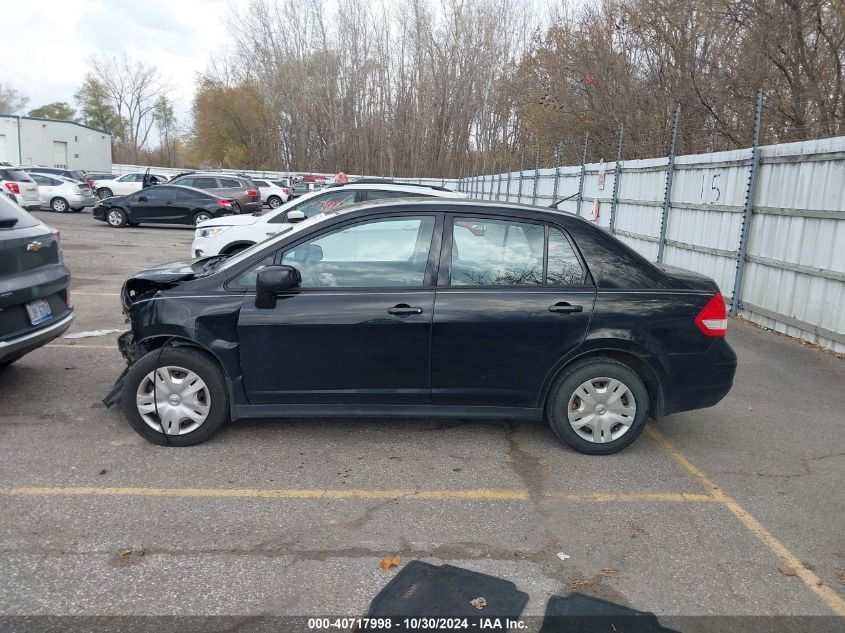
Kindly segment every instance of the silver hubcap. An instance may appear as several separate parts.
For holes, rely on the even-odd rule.
[[[195,373],[184,368],[173,366],[167,366],[159,368],[145,376],[137,389],[136,404],[139,413],[146,424],[155,431],[171,435],[180,435],[189,433],[200,427],[205,421],[210,411],[211,399],[209,391],[203,380]]]
[[[568,403],[568,417],[571,427],[582,438],[593,443],[605,443],[618,439],[628,432],[636,417],[636,402],[630,389],[619,380],[605,377],[591,379],[583,383],[575,390]]]
[[[67,209],[67,205],[64,200],[55,200],[53,204],[54,209],[59,212],[63,212]]]
[[[269,206],[272,208],[276,208],[281,205],[279,199],[275,198],[271,198],[269,202]]]
[[[122,216],[121,212],[117,211],[111,211],[108,216],[109,223],[116,226],[121,224],[122,220]]]
[[[196,220],[195,224],[199,224],[210,219],[210,216],[206,215],[198,215],[196,219]]]

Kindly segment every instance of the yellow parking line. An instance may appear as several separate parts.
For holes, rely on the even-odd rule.
[[[767,546],[780,560],[782,564],[793,569],[796,575],[806,586],[820,597],[837,615],[845,617],[845,601],[815,573],[805,567],[804,563],[753,516],[742,507],[739,502],[724,491],[699,468],[695,465],[661,433],[650,425],[646,429],[647,434],[682,467],[697,479],[713,500],[726,508],[757,538]]]
[[[129,496],[152,497],[237,498],[324,499],[405,499],[430,500],[526,501],[532,498],[529,492],[523,489],[498,489],[486,488],[451,490],[381,489],[311,489],[189,488],[127,487],[23,487],[0,487],[0,495],[7,496]],[[539,497],[576,502],[600,503],[615,502],[710,502],[715,501],[709,495],[685,493],[594,493],[549,492]]]

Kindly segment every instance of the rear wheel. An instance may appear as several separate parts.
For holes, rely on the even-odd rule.
[[[235,201],[232,201],[232,206],[233,214],[241,214],[242,212],[241,206],[240,206],[239,202]]]
[[[593,358],[577,363],[563,373],[556,381],[551,390],[546,407],[547,416],[551,427],[558,438],[576,451],[589,454],[611,454],[622,450],[635,441],[644,428],[648,414],[649,402],[648,392],[643,382],[635,372],[622,363],[606,358]]]
[[[268,197],[268,205],[271,209],[275,209],[279,207],[282,203],[282,199],[276,195]]]
[[[107,221],[109,225],[115,228],[124,228],[128,223],[128,216],[124,210],[117,208],[113,208],[108,211],[107,217]]]
[[[68,202],[64,199],[60,197],[57,197],[52,200],[50,205],[52,210],[58,213],[64,213],[69,211],[69,206]]]
[[[112,190],[107,187],[104,187],[97,190],[97,194],[100,199],[105,199],[113,196]]]
[[[193,218],[193,223],[195,227],[200,223],[208,220],[212,218],[212,215],[208,212],[202,211],[195,214]]]
[[[229,416],[228,393],[222,372],[213,360],[200,351],[189,348],[168,348],[152,351],[137,361],[128,371],[122,389],[122,407],[128,422],[137,433],[152,443],[173,446],[190,446],[206,441],[224,425]]]

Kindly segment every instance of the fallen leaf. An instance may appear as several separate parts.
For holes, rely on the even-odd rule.
[[[480,610],[487,606],[487,600],[483,597],[477,597],[469,602],[470,605]]]
[[[797,573],[794,567],[782,563],[778,565],[778,571],[786,576],[797,576]]]
[[[103,469],[99,471],[99,475],[104,475],[108,473],[108,470],[104,468]]]
[[[383,560],[379,563],[380,569],[387,570],[393,567],[398,567],[401,561],[399,555],[394,555],[392,556],[388,556],[382,559]]]
[[[603,575],[609,577],[617,575],[620,571],[618,569],[612,568],[607,567],[602,569],[601,572]]]
[[[130,548],[120,548],[122,549],[118,550],[117,555],[122,558],[130,556],[133,552],[134,551]]]
[[[845,584],[845,568],[841,569],[839,569],[836,573],[836,575],[838,579],[841,584]]]
[[[568,580],[566,584],[571,588],[579,590],[591,588],[596,585],[602,584],[604,578],[600,573],[589,579],[584,579],[584,578]]]
[[[560,560],[564,561],[570,558],[570,555],[566,554],[563,552],[559,552],[558,554],[557,552],[557,556]]]

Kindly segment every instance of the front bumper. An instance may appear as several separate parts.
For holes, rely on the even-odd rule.
[[[25,354],[38,348],[61,336],[71,325],[75,318],[75,312],[71,311],[70,313],[54,323],[11,339],[0,341],[0,360],[13,356]]]
[[[132,333],[128,331],[118,337],[118,348],[124,358],[127,362],[127,365],[114,384],[109,392],[102,401],[105,406],[109,408],[121,402],[121,393],[124,381],[129,369],[138,360],[137,350]]]

